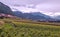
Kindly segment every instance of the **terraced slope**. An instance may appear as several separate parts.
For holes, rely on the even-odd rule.
[[[43,23],[42,22],[37,23],[37,22],[29,21],[29,20],[22,20],[22,19],[10,19],[9,17],[8,19],[0,19],[0,37],[60,37],[60,26],[51,25],[52,23],[48,23],[47,22],[45,23],[43,22]],[[57,25],[58,23],[56,23]],[[49,26],[48,24],[50,24]],[[47,24],[47,25],[46,24]]]

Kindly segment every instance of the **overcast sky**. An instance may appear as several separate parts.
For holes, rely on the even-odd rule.
[[[17,10],[25,12],[35,12],[39,11],[43,13],[51,16],[56,15],[60,15],[60,0],[0,0],[0,2],[2,2],[7,5],[11,7],[12,10]]]

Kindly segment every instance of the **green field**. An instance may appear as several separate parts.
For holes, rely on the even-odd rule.
[[[44,23],[46,22],[42,23],[43,22],[38,23],[30,21],[26,20],[28,21],[25,20],[21,21],[23,20],[15,19],[0,19],[0,37],[60,37],[60,26],[51,25],[49,25],[53,23]],[[57,24],[58,24],[58,23],[57,22]]]

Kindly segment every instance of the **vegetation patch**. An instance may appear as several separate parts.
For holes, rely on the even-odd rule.
[[[8,20],[10,19],[2,19],[1,21],[5,22],[4,23],[1,27],[0,25],[0,37],[60,37],[60,26],[47,25],[41,24],[30,23],[24,22],[19,22],[21,21],[17,22],[14,18],[14,20],[12,19]]]

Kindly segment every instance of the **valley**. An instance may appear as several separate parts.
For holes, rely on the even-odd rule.
[[[60,37],[60,17],[59,19],[60,16],[53,18],[49,17],[51,16],[46,15],[41,12],[34,12],[26,13],[16,10],[18,11],[12,11],[10,7],[6,5],[1,2],[0,3],[0,37]]]

